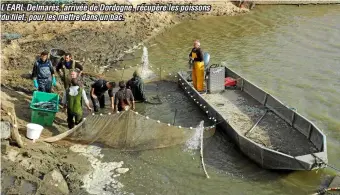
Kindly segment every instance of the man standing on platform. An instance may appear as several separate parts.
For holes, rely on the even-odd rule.
[[[200,44],[199,40],[195,40],[194,42],[194,46],[192,50],[189,55],[189,58],[190,62],[188,63],[193,63],[192,72],[192,79],[194,88],[199,92],[203,92],[204,90],[204,68],[205,70],[204,63],[204,57],[202,49],[200,48]]]

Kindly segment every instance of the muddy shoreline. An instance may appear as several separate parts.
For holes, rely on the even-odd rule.
[[[59,48],[72,53],[75,59],[83,63],[85,85],[87,86],[95,79],[101,77],[106,78],[102,67],[120,67],[120,61],[135,57],[126,51],[133,49],[184,20],[196,19],[203,17],[241,14],[250,11],[244,8],[240,9],[226,0],[215,5],[210,13],[186,13],[180,14],[164,13],[125,13],[126,22],[53,22],[11,23],[7,22],[1,23],[2,33],[16,34],[21,36],[14,39],[1,38],[1,104],[14,109],[17,116],[19,132],[24,143],[24,147],[20,149],[12,139],[2,154],[1,161],[2,193],[7,194],[101,194],[115,194],[122,185],[115,178],[127,171],[123,166],[123,162],[101,163],[100,148],[75,146],[71,143],[63,141],[54,144],[50,144],[38,141],[34,143],[26,138],[26,124],[30,122],[31,111],[28,106],[34,90],[30,74],[35,57],[43,50],[49,50],[53,48]],[[41,137],[49,137],[67,131],[66,114],[59,111],[52,127],[45,128]],[[96,185],[101,177],[92,177],[88,175],[103,175],[108,182],[103,185]],[[9,121],[9,116],[5,110],[1,110],[1,121]],[[53,91],[60,94],[63,89],[59,78],[58,86]],[[99,169],[108,170],[103,172],[95,172]],[[109,78],[115,80],[119,78]]]
[[[1,168],[2,182],[2,193],[7,194],[70,194],[88,194],[85,189],[79,188],[84,184],[81,178],[85,174],[90,171],[90,167],[85,164],[75,162],[87,161],[86,157],[77,154],[64,147],[54,144],[52,145],[41,142],[42,143],[29,143],[28,139],[24,148],[18,148],[14,146],[10,146],[8,149],[7,154],[2,156],[1,160],[2,170]],[[59,182],[49,177],[54,171],[62,176]],[[60,183],[59,185],[54,185],[54,183]]]
[[[29,76],[35,58],[43,50],[49,50],[53,48],[59,48],[72,53],[74,59],[80,61],[84,68],[84,73],[90,73],[98,77],[103,75],[103,67],[118,68],[122,62],[118,60],[124,60],[134,56],[127,56],[128,51],[133,49],[184,20],[196,19],[203,17],[241,14],[250,11],[244,8],[240,9],[228,1],[224,1],[213,5],[211,12],[193,13],[183,13],[177,14],[168,12],[142,13],[125,13],[125,22],[53,22],[53,25],[49,22],[13,23],[5,22],[1,24],[2,33],[17,33],[21,38],[11,40],[2,39],[2,74],[1,83],[11,87],[15,87],[24,91],[34,91]],[[61,87],[57,87],[58,92]]]

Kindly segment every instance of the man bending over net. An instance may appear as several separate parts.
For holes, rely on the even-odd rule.
[[[131,108],[133,111],[135,108],[135,106],[134,97],[131,90],[126,88],[125,82],[124,81],[120,81],[119,84],[120,89],[116,92],[114,102],[114,109],[115,113],[118,109],[118,111],[125,111]],[[132,105],[132,109],[131,107]]]
[[[111,105],[112,109],[114,109],[113,98],[113,90],[112,90],[115,86],[116,85],[115,82],[109,82],[105,80],[100,79],[91,85],[91,87],[90,96],[94,107],[94,111],[97,112],[99,111],[99,107],[102,108],[106,107],[105,106],[105,98],[104,94],[107,90],[108,92],[108,94],[111,100]]]

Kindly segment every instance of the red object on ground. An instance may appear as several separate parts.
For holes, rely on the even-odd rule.
[[[236,84],[236,80],[230,77],[226,77],[225,80],[225,86],[235,86]]]

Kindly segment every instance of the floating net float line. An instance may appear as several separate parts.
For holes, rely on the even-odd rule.
[[[163,122],[159,120],[155,121],[158,123],[168,124],[166,125],[169,126],[173,126],[179,128],[188,128],[192,130],[193,129],[195,128],[193,127],[185,127],[174,125],[173,125],[170,123]],[[102,116],[111,115],[113,114],[110,112],[108,113],[93,113],[90,115],[94,116],[97,115]],[[216,124],[213,125],[204,127],[205,132],[207,130],[215,129],[216,128]],[[148,116],[144,116],[144,115],[137,113],[139,112],[135,112],[131,110],[129,111],[132,112],[143,117],[147,120],[149,119],[154,120],[156,119],[152,119]],[[211,117],[208,119],[216,122],[216,119],[212,117]],[[112,113],[114,114],[118,113],[116,114],[122,113],[118,111],[116,113]],[[122,111],[122,112],[126,112],[127,111]],[[83,119],[86,120],[86,118]]]
[[[115,68],[111,71],[115,71],[126,70],[132,68],[141,67],[144,65],[142,64],[135,64],[137,65],[132,65],[126,66],[126,65],[123,67],[117,68]],[[165,67],[159,67],[155,68],[154,66],[150,65],[147,67],[152,68],[155,70],[162,71],[163,73],[168,72],[163,68]],[[107,72],[111,70],[108,70],[110,69],[106,70]],[[173,71],[172,73],[174,73]]]
[[[190,86],[186,86],[186,83],[182,82],[182,80],[180,77],[178,80],[179,84],[183,86],[183,89],[186,94],[200,107],[203,108],[203,109],[205,113],[208,117],[209,119],[210,120],[214,122],[214,125],[212,126],[215,126],[220,123],[224,121],[218,121],[216,116],[211,115],[211,114],[207,108],[208,108],[207,104],[204,102],[200,102],[198,97],[195,92]]]
[[[63,139],[82,144],[87,144],[98,143],[105,147],[116,148],[125,151],[134,151],[163,148],[186,143],[196,132],[197,128],[187,128],[179,126],[174,126],[151,119],[130,110],[112,114],[96,114],[87,116],[82,122],[72,129],[59,135],[44,139],[45,142],[54,142]]]
[[[169,71],[166,70],[169,68],[159,67],[155,68],[155,66],[149,65],[148,68],[150,68],[153,72],[157,73],[161,76],[162,74],[160,73],[164,73],[163,77],[164,76],[177,78],[178,76],[177,77],[177,72]],[[112,67],[112,70],[108,69],[107,68],[106,72],[113,71],[115,72],[120,71],[128,70],[129,69],[143,67],[143,64],[137,64],[135,65],[131,65],[118,68],[114,68],[114,70]]]

